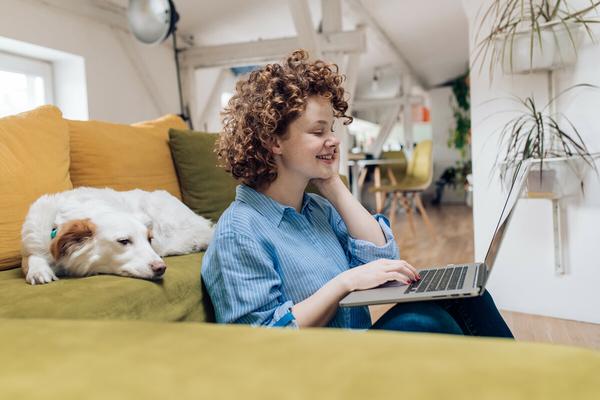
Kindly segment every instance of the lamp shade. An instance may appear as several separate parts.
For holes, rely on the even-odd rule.
[[[147,44],[155,44],[160,43],[166,39],[174,30],[179,17],[171,0],[129,0],[129,5],[127,11],[127,16],[130,28],[135,37],[140,41]]]

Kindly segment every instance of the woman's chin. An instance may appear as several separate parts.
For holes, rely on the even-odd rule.
[[[317,178],[317,179],[326,180],[331,178],[335,175],[333,171],[329,171],[326,173],[321,173]]]

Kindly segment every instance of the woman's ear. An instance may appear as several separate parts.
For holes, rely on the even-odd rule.
[[[282,153],[281,143],[279,138],[274,138],[272,143],[271,146],[271,152],[276,155],[281,155]]]

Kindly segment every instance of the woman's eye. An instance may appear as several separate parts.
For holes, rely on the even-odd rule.
[[[130,239],[124,238],[126,239],[118,239],[117,242],[124,246],[125,246],[132,243]]]

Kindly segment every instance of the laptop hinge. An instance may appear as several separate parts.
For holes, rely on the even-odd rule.
[[[484,263],[480,264],[478,268],[477,281],[477,287],[482,288],[486,281],[487,269]]]

